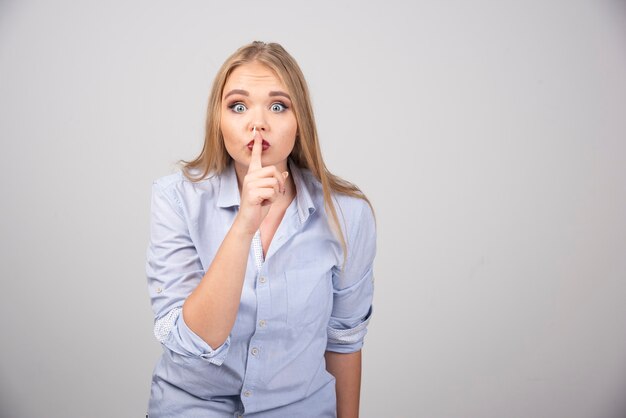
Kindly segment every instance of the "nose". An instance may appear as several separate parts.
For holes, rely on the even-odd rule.
[[[251,134],[256,126],[256,131],[262,132],[267,131],[269,127],[264,114],[263,110],[257,110],[250,113],[251,118],[249,120],[249,126],[248,128]]]
[[[267,131],[267,126],[265,123],[261,122],[254,122],[250,124],[249,128],[248,128],[251,133],[251,134],[255,134],[255,132],[263,132]]]

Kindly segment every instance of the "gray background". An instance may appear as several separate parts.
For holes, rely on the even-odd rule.
[[[219,65],[239,46],[255,39],[281,42],[298,60],[310,84],[326,162],[334,172],[359,184],[371,198],[377,211],[379,232],[374,319],[364,347],[363,417],[485,418],[520,417],[614,418],[626,416],[626,5],[617,0],[357,2],[227,1],[34,1],[0,0],[0,260],[0,412],[3,417],[144,417],[152,369],[162,349],[154,338],[144,271],[151,180],[174,171],[177,158],[192,158],[200,151],[208,90]]]

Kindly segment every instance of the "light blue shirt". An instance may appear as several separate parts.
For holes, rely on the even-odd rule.
[[[330,226],[324,205],[321,183],[307,170],[298,168],[290,159],[289,168],[298,193],[287,209],[264,259],[258,231],[252,242],[236,321],[227,340],[220,347],[211,347],[188,327],[181,314],[183,302],[202,279],[238,212],[240,199],[236,175],[233,163],[220,175],[215,175],[196,183],[189,181],[180,171],[154,181],[152,192],[150,235],[146,265],[149,293],[155,318],[155,336],[162,344],[164,352],[153,371],[148,417],[332,417],[336,416],[335,379],[326,369],[324,352],[352,353],[361,349],[372,310],[373,284],[373,264],[376,248],[375,220],[369,205],[362,199],[337,194],[333,196],[348,248],[348,256],[343,270],[343,253],[340,243]]]

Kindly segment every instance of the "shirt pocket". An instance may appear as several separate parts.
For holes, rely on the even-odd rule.
[[[287,325],[291,327],[305,327],[310,326],[316,323],[323,323],[325,327],[328,323],[332,306],[332,272],[329,270],[323,270],[320,268],[309,267],[299,269],[289,270],[285,272],[286,285],[287,291]]]

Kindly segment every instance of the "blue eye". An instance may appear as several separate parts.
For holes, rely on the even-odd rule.
[[[282,112],[287,109],[287,107],[284,103],[276,102],[278,103],[273,103],[271,106],[271,111],[274,112]]]
[[[228,106],[230,109],[236,113],[242,113],[246,110],[247,110],[246,106],[242,103],[238,102]]]

